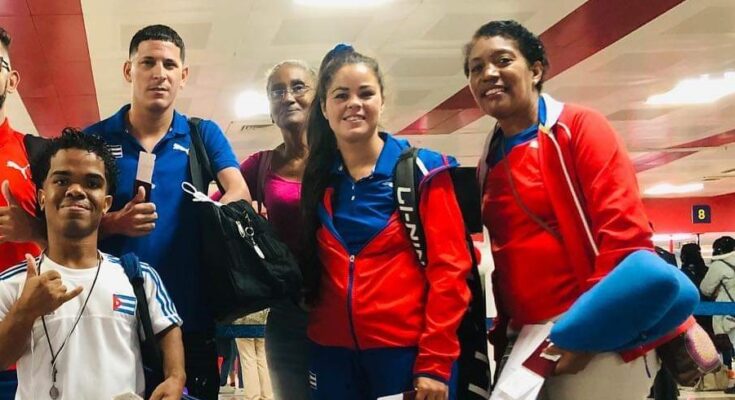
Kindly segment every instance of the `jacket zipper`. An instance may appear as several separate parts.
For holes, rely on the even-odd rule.
[[[352,303],[354,280],[355,259],[355,255],[349,255],[348,289],[347,287],[347,308],[350,331],[356,350],[360,350],[358,342],[354,323]]]
[[[355,254],[350,254],[348,259],[349,261],[347,294],[347,309],[350,333],[351,335],[356,349],[360,351],[355,328],[354,323],[352,301],[352,296],[354,284]],[[344,250],[349,251],[345,241],[342,238],[336,230],[328,229],[328,230],[341,246]],[[364,249],[381,233],[389,226],[390,220],[389,218],[389,222],[372,236],[358,252],[359,253]]]

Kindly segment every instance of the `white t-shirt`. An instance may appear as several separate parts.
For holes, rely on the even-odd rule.
[[[61,352],[56,365],[57,371],[56,386],[60,393],[59,399],[72,400],[106,400],[123,393],[132,392],[142,395],[144,391],[144,381],[137,327],[135,294],[118,258],[102,253],[103,260],[98,278],[90,299],[77,326]],[[16,399],[29,400],[50,399],[49,392],[52,385],[51,353],[40,317],[33,325],[32,335],[28,339],[27,350],[16,363],[19,383]],[[46,324],[54,353],[58,352],[59,348],[71,329],[80,310],[89,293],[97,268],[73,269],[60,266],[46,256],[41,258],[40,273],[54,269],[60,273],[64,285],[70,290],[78,286],[85,288],[82,293],[45,317]],[[144,285],[154,331],[158,333],[174,324],[181,325],[181,320],[157,273],[147,264],[141,263],[144,279]],[[22,263],[3,272],[0,276],[0,321],[19,297],[26,279],[26,263]]]

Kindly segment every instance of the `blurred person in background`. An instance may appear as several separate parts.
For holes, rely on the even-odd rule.
[[[735,302],[735,239],[729,236],[723,236],[714,241],[712,247],[712,260],[706,273],[699,286],[702,294],[713,299],[718,302]],[[723,362],[732,370],[732,345],[735,341],[735,316],[727,315],[713,315],[712,320],[712,327],[715,335],[727,335],[730,346],[723,346],[723,340],[717,339],[715,341],[723,355]],[[735,393],[731,387],[730,392]]]

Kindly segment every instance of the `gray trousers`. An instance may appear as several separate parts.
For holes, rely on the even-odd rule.
[[[294,304],[291,300],[287,300],[271,307],[267,322],[265,335],[266,355],[275,400],[309,400],[308,370],[308,342],[306,334],[307,320],[307,313]]]

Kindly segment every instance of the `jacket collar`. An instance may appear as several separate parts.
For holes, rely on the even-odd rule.
[[[549,95],[543,92],[541,95],[543,97],[546,107],[546,121],[543,126],[550,130],[558,121],[562,112],[564,107],[564,103],[557,100],[553,98]]]
[[[7,116],[0,126],[0,144],[3,144],[7,142],[10,138],[14,132],[11,128],[9,122],[9,118],[8,120]]]
[[[564,103],[557,100],[545,93],[541,94],[545,103],[546,111],[546,120],[544,125],[539,128],[549,131],[557,123],[564,108]],[[481,156],[479,160],[478,169],[478,182],[480,189],[480,193],[483,193],[484,187],[484,183],[488,170],[488,157],[492,141],[500,129],[499,125],[496,123],[492,131],[487,136],[484,143]]]

